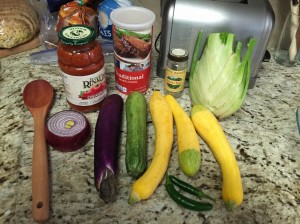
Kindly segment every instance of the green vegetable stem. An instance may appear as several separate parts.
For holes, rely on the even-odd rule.
[[[177,186],[184,191],[185,191],[200,198],[206,198],[215,202],[215,200],[211,197],[203,192],[202,190],[191,185],[179,179],[172,175],[169,175],[169,178],[172,183]]]
[[[165,186],[168,193],[171,198],[177,203],[183,207],[191,210],[198,211],[208,211],[212,209],[213,208],[212,204],[208,203],[205,203],[191,199],[185,196],[176,190],[173,184],[168,175],[166,175],[166,179]]]
[[[199,32],[196,43],[195,48],[193,54],[191,66],[190,71],[190,75],[191,77],[194,73],[195,67],[198,60],[198,56],[200,49],[200,45],[202,40],[203,34],[202,32]]]

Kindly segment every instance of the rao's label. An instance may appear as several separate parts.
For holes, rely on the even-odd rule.
[[[107,94],[106,81],[104,67],[101,70],[93,74],[85,76],[74,76],[61,72],[62,77],[66,94],[67,100],[71,103],[78,106],[91,106],[96,104],[100,102],[104,99]]]

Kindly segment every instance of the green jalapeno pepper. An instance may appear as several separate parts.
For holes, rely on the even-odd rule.
[[[213,208],[212,204],[208,203],[202,203],[202,202],[191,199],[183,195],[176,190],[170,179],[168,175],[167,174],[166,179],[165,186],[168,193],[171,198],[177,203],[183,207],[191,210],[198,211],[208,211],[212,209]]]
[[[181,189],[187,192],[200,198],[206,198],[211,200],[215,202],[215,200],[211,197],[203,192],[202,190],[191,185],[179,179],[172,175],[169,175],[169,178],[172,183],[177,186]]]

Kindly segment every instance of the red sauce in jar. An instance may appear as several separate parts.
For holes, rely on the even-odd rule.
[[[61,74],[63,78],[64,86],[68,103],[73,109],[83,112],[89,112],[94,111],[100,108],[101,102],[107,94],[104,64],[104,58],[100,44],[95,40],[96,36],[96,31],[91,27],[80,25],[75,25],[62,28],[59,34],[60,43],[59,41],[57,52],[58,56],[58,63],[61,70]]]

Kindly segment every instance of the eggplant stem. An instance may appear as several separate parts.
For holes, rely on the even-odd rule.
[[[117,191],[116,184],[115,174],[109,169],[106,169],[104,173],[103,178],[100,184],[99,195],[100,193],[100,198],[106,203],[112,202],[115,200]]]

